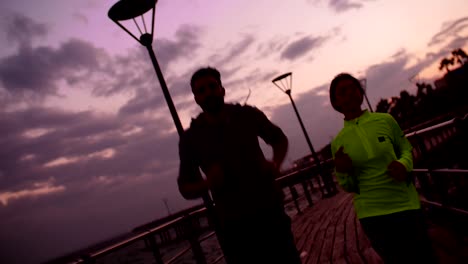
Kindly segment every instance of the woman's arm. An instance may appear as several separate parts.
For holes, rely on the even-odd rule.
[[[344,146],[337,146],[336,139],[331,142],[331,147],[333,159],[335,163],[335,174],[337,178],[339,185],[347,192],[356,192],[356,184],[353,179],[350,175],[352,172],[352,162],[348,155],[344,153]]]
[[[413,167],[413,160],[412,151],[413,147],[396,121],[390,114],[388,119],[391,131],[393,138],[393,144],[396,156],[397,156],[397,161],[405,166],[407,172],[412,171]]]

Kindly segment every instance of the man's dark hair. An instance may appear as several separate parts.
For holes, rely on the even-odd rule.
[[[192,75],[190,83],[190,84],[193,89],[193,85],[196,80],[202,77],[209,76],[214,77],[219,83],[222,87],[221,76],[221,75],[219,71],[215,68],[209,67],[204,67],[206,68],[201,68],[199,69]]]
[[[365,93],[360,81],[354,77],[350,74],[346,73],[341,73],[336,76],[335,76],[330,85],[329,95],[330,97],[330,101],[333,107],[336,111],[341,112],[341,110],[335,105],[336,99],[336,88],[339,82],[343,81],[344,80],[351,80],[359,89],[362,95]]]

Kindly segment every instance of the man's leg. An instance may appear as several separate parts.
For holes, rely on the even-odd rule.
[[[283,208],[277,208],[272,211],[264,221],[263,226],[264,234],[263,243],[269,247],[269,256],[272,263],[299,264],[301,263],[300,257],[296,247],[295,240],[291,228],[291,221],[288,215],[285,214]]]

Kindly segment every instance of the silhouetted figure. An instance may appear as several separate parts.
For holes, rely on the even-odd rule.
[[[220,74],[216,69],[208,67],[197,70],[191,78],[191,85],[195,100],[203,111],[197,118],[192,120],[191,126],[181,137],[179,146],[180,156],[180,171],[178,182],[181,194],[188,199],[199,198],[207,189],[211,191],[215,205],[218,236],[224,252],[226,263],[236,263],[301,263],[293,238],[290,219],[284,212],[281,189],[276,185],[275,179],[279,174],[279,167],[287,152],[288,142],[286,137],[279,127],[271,123],[261,111],[251,106],[224,103],[225,90],[222,84]],[[273,148],[273,161],[266,160],[259,145],[258,136]],[[201,179],[196,175],[200,167],[207,179]]]
[[[435,263],[422,212],[417,192],[408,173],[413,169],[412,147],[397,123],[391,115],[384,113],[372,113],[361,109],[364,91],[359,81],[349,74],[340,74],[335,77],[330,86],[330,98],[333,108],[344,115],[344,127],[334,139],[331,146],[336,168],[336,173],[339,183],[346,191],[354,193],[354,206],[362,227],[373,247],[386,263]]]

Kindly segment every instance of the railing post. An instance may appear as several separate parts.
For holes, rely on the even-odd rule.
[[[323,189],[325,185],[324,182],[322,185],[323,178],[318,174],[314,175],[311,176],[315,178],[316,178],[322,197],[325,197],[326,193],[325,195],[324,189]]]
[[[306,180],[305,180],[301,182],[304,194],[308,202],[309,207],[312,207],[313,205],[312,197],[311,196],[308,189],[308,185]]]
[[[156,240],[154,234],[152,234],[147,237],[147,238],[149,242],[152,252],[156,262],[156,264],[163,264],[162,256],[159,250],[159,248],[156,242]]]
[[[195,225],[193,217],[189,215],[185,216],[186,229],[186,233],[188,236],[188,240],[191,246],[193,255],[195,260],[197,264],[207,264],[207,262],[199,240],[199,230]]]
[[[429,182],[429,178],[433,182],[434,178],[431,172],[432,168],[429,161],[428,160],[428,152],[423,138],[418,134],[413,134],[416,139],[417,147],[419,148],[422,162],[427,169],[428,167],[428,173],[423,176],[419,177],[419,182],[420,182],[423,195],[428,199],[433,200],[433,190],[432,186]]]
[[[291,194],[292,197],[297,211],[299,215],[300,214],[302,213],[302,212],[299,205],[298,200],[299,195],[298,195],[297,191],[294,186],[289,186],[289,187]]]

